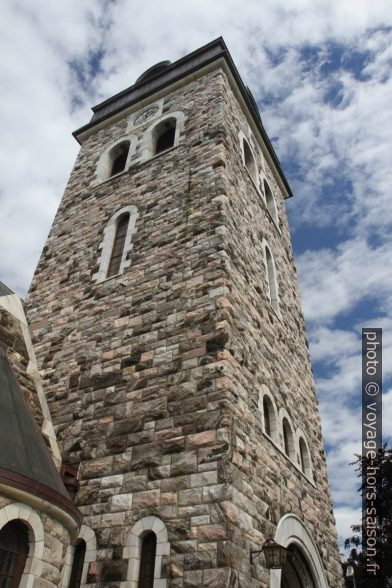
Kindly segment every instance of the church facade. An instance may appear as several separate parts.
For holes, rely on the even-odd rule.
[[[54,581],[36,585],[138,587],[336,588],[343,584],[317,402],[284,202],[291,192],[249,89],[245,87],[221,38],[173,63],[163,62],[144,73],[133,86],[95,107],[92,121],[74,133],[81,148],[36,271],[26,302],[26,312],[62,464],[62,471],[70,500],[81,516],[64,545]],[[284,548],[287,560],[279,569],[269,569],[262,547],[269,538]]]

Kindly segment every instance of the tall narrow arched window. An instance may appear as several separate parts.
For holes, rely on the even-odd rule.
[[[272,306],[274,310],[278,313],[279,311],[278,289],[274,261],[270,250],[268,246],[265,246],[266,263],[267,269],[268,292],[268,296]]]
[[[112,149],[109,155],[111,163],[110,173],[110,177],[111,177],[123,171],[125,168],[130,146],[130,141],[123,141]]]
[[[264,429],[266,434],[271,437],[271,415],[270,402],[267,397],[264,397],[263,402],[263,407],[264,425]]]
[[[264,187],[264,190],[266,202],[266,205],[269,212],[276,225],[278,225],[278,218],[276,205],[274,197],[272,193],[269,185],[265,179],[263,183]]]
[[[153,133],[153,140],[154,144],[153,153],[155,155],[164,151],[174,146],[175,141],[176,125],[176,118],[170,118],[163,121],[156,126]]]
[[[156,552],[157,537],[155,533],[150,531],[143,537],[142,541],[140,565],[138,588],[153,588]]]
[[[263,398],[263,418],[264,432],[270,437],[275,440],[276,438],[276,419],[275,410],[273,405],[269,397],[266,394]]]
[[[19,587],[21,579],[25,566],[29,550],[28,528],[22,523],[16,520],[13,520],[6,524],[0,531],[0,588],[15,588]]]
[[[282,424],[283,430],[283,434],[284,450],[286,454],[290,459],[294,460],[295,456],[293,436],[291,427],[286,417],[284,416]]]
[[[124,248],[130,216],[128,212],[118,218],[118,220],[109,264],[107,274],[107,278],[118,274],[120,269],[122,257],[124,252]]]
[[[69,588],[80,588],[82,577],[84,563],[86,552],[86,543],[83,539],[79,539],[75,545],[75,547],[72,566],[69,585]]]
[[[244,159],[244,163],[252,179],[257,187],[257,170],[255,160],[253,154],[249,145],[247,141],[243,138],[243,147]]]
[[[301,436],[299,442],[300,463],[302,472],[309,477],[311,472],[310,463],[310,458],[309,454],[308,449],[304,440]]]

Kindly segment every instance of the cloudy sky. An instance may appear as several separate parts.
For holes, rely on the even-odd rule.
[[[90,119],[90,106],[129,86],[146,68],[163,59],[175,60],[222,34],[244,80],[256,97],[265,127],[273,143],[295,195],[287,204],[321,409],[335,511],[340,537],[350,534],[349,525],[359,520],[358,479],[349,463],[360,449],[361,327],[377,326],[384,328],[384,437],[392,437],[392,266],[391,262],[392,108],[392,12],[389,0],[150,0],[146,4],[132,0],[24,0],[3,0],[0,9],[1,140],[0,157],[0,279],[24,297],[79,147],[70,133]]]

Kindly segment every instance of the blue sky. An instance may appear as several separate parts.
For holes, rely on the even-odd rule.
[[[260,108],[262,119],[295,194],[287,205],[321,411],[335,511],[340,537],[349,535],[349,525],[359,520],[358,480],[349,464],[360,447],[361,327],[378,325],[384,329],[384,437],[392,437],[392,335],[391,193],[392,112],[391,105],[392,17],[388,1],[348,0],[249,0],[245,3],[235,0],[150,1],[147,7],[133,1],[69,0],[65,2],[5,0],[0,10],[0,71],[3,84],[0,96],[1,137],[0,156],[0,279],[24,297],[79,147],[70,133],[90,119],[90,106],[129,86],[146,68],[166,58],[173,61],[222,34],[244,80],[251,89]]]

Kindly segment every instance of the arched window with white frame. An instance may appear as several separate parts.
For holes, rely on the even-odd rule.
[[[293,461],[295,461],[295,451],[293,434],[291,426],[287,418],[283,416],[282,425],[283,443],[285,454]]]
[[[299,446],[299,450],[300,464],[302,472],[309,478],[312,476],[312,472],[310,456],[308,448],[304,438],[300,435],[298,444]]]
[[[270,437],[274,442],[278,442],[277,412],[275,406],[269,393],[261,393],[259,400],[259,409],[261,413],[262,419],[262,426],[264,433]]]
[[[142,162],[167,151],[175,147],[179,146],[183,136],[185,121],[185,116],[183,112],[179,111],[174,111],[161,116],[152,123],[145,131],[140,139],[139,157],[136,162]]]
[[[22,521],[16,519],[8,522],[0,531],[0,587],[5,588],[16,588],[19,586],[25,567],[29,551],[29,538],[28,529]]]
[[[130,147],[130,140],[125,140],[118,144],[109,152],[110,166],[110,177],[118,174],[125,170],[128,155]]]
[[[170,554],[170,546],[166,527],[163,521],[157,517],[153,516],[149,516],[141,519],[134,524],[128,536],[126,548],[124,548],[123,559],[129,559],[128,569],[127,584],[130,588],[165,588],[167,585],[167,580],[162,575],[162,556]]]
[[[129,212],[125,212],[124,214],[119,217],[117,221],[115,234],[113,243],[112,250],[107,273],[108,278],[115,275],[119,274],[121,262],[123,256],[126,236],[130,218]]]
[[[37,578],[40,578],[43,569],[45,534],[43,524],[40,517],[36,511],[26,504],[18,503],[11,503],[0,509],[0,585],[12,588],[19,586],[32,586]]]
[[[101,250],[101,255],[99,259],[99,270],[93,275],[93,279],[98,283],[121,274],[130,266],[131,262],[129,255],[133,245],[132,238],[136,231],[136,223],[138,214],[136,206],[131,205],[122,208],[115,213],[109,220],[104,230],[103,238],[99,246]]]
[[[87,584],[89,564],[96,561],[97,555],[97,544],[95,534],[92,528],[82,524],[77,538],[74,543],[68,546],[65,559],[60,586],[60,588],[84,588]]]
[[[268,287],[267,294],[270,301],[271,305],[276,313],[279,313],[279,302],[278,287],[276,273],[275,262],[270,249],[266,243],[265,245],[265,258],[267,273],[267,285]]]
[[[277,227],[278,225],[278,217],[276,203],[270,187],[267,181],[264,179],[263,183],[265,198],[267,209]]]
[[[256,187],[258,187],[257,174],[257,168],[254,156],[249,144],[247,140],[244,137],[242,141],[243,145],[243,154],[244,164],[250,175]]]
[[[153,136],[153,155],[156,155],[173,147],[174,145],[176,129],[176,118],[169,118],[164,120],[159,123],[154,127]]]
[[[78,539],[74,546],[74,551],[73,560],[70,577],[69,588],[80,588],[81,584],[84,564],[86,552],[86,542],[82,539]]]
[[[91,184],[96,185],[118,175],[124,171],[129,167],[131,155],[136,145],[136,137],[129,136],[120,138],[116,142],[109,145],[101,155],[98,162],[96,172],[96,177]]]

